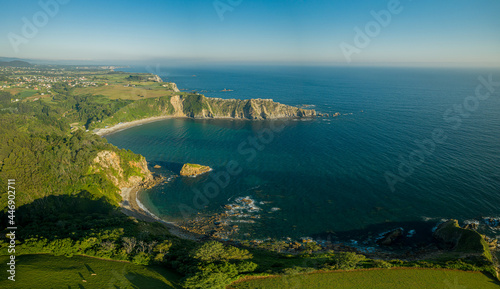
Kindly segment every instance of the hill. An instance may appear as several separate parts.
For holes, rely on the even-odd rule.
[[[8,62],[2,61],[0,61],[0,67],[8,66],[13,67],[30,67],[33,65],[25,61],[17,60],[13,60],[11,61],[6,61]]]

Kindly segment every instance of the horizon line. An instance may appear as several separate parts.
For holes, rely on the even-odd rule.
[[[351,62],[351,63],[335,61],[269,61],[259,60],[261,61],[235,60],[231,61],[225,60],[216,60],[185,58],[142,59],[132,59],[128,60],[118,59],[54,59],[32,58],[10,57],[0,56],[0,61],[15,61],[15,60],[28,62],[35,65],[66,65],[75,66],[79,65],[96,66],[132,66],[145,65],[188,66],[203,66],[212,65],[216,66],[220,65],[229,66],[297,66],[324,67],[395,67],[418,68],[488,68],[492,69],[496,68],[500,69],[500,63],[482,63],[460,62],[359,62]]]

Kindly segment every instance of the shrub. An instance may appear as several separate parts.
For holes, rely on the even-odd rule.
[[[133,263],[139,265],[149,265],[151,260],[151,257],[147,254],[142,252],[133,257],[132,262]]]
[[[331,263],[336,269],[345,270],[350,270],[355,269],[358,265],[360,263],[366,259],[366,257],[362,255],[359,255],[353,252],[339,252],[341,253],[336,253],[332,256],[330,257],[330,261],[327,263]]]
[[[374,267],[379,268],[383,268],[387,269],[392,267],[392,264],[386,261],[382,260],[373,260],[373,263]]]
[[[208,241],[192,252],[191,256],[195,259],[206,262],[222,261],[235,260],[243,260],[252,258],[252,255],[246,250],[237,248],[231,246],[225,247],[222,243],[214,241]]]
[[[248,261],[244,261],[236,264],[236,268],[239,273],[247,273],[255,271],[257,269],[258,265],[252,262]]]

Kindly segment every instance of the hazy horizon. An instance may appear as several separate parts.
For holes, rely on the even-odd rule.
[[[443,3],[428,1],[395,0],[373,1],[362,0],[346,3],[332,3],[325,1],[233,1],[220,0],[210,1],[195,0],[188,2],[179,0],[165,1],[150,0],[139,3],[131,1],[110,1],[106,2],[58,0],[25,1],[23,5],[10,0],[3,3],[4,8],[0,13],[1,56],[9,58],[32,59],[41,62],[56,62],[76,64],[117,65],[157,64],[166,65],[249,64],[349,66],[500,67],[500,39],[499,35],[500,19],[495,13],[500,10],[500,2],[491,0],[469,1],[462,0]]]

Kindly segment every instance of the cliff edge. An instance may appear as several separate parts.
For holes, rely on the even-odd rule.
[[[245,100],[213,98],[208,98],[202,95],[187,95],[177,96],[171,97],[171,102],[174,107],[176,115],[182,114],[188,117],[195,118],[222,118],[245,119],[255,120],[311,117],[316,116],[317,111],[290,106],[275,102],[271,99],[249,99]]]

